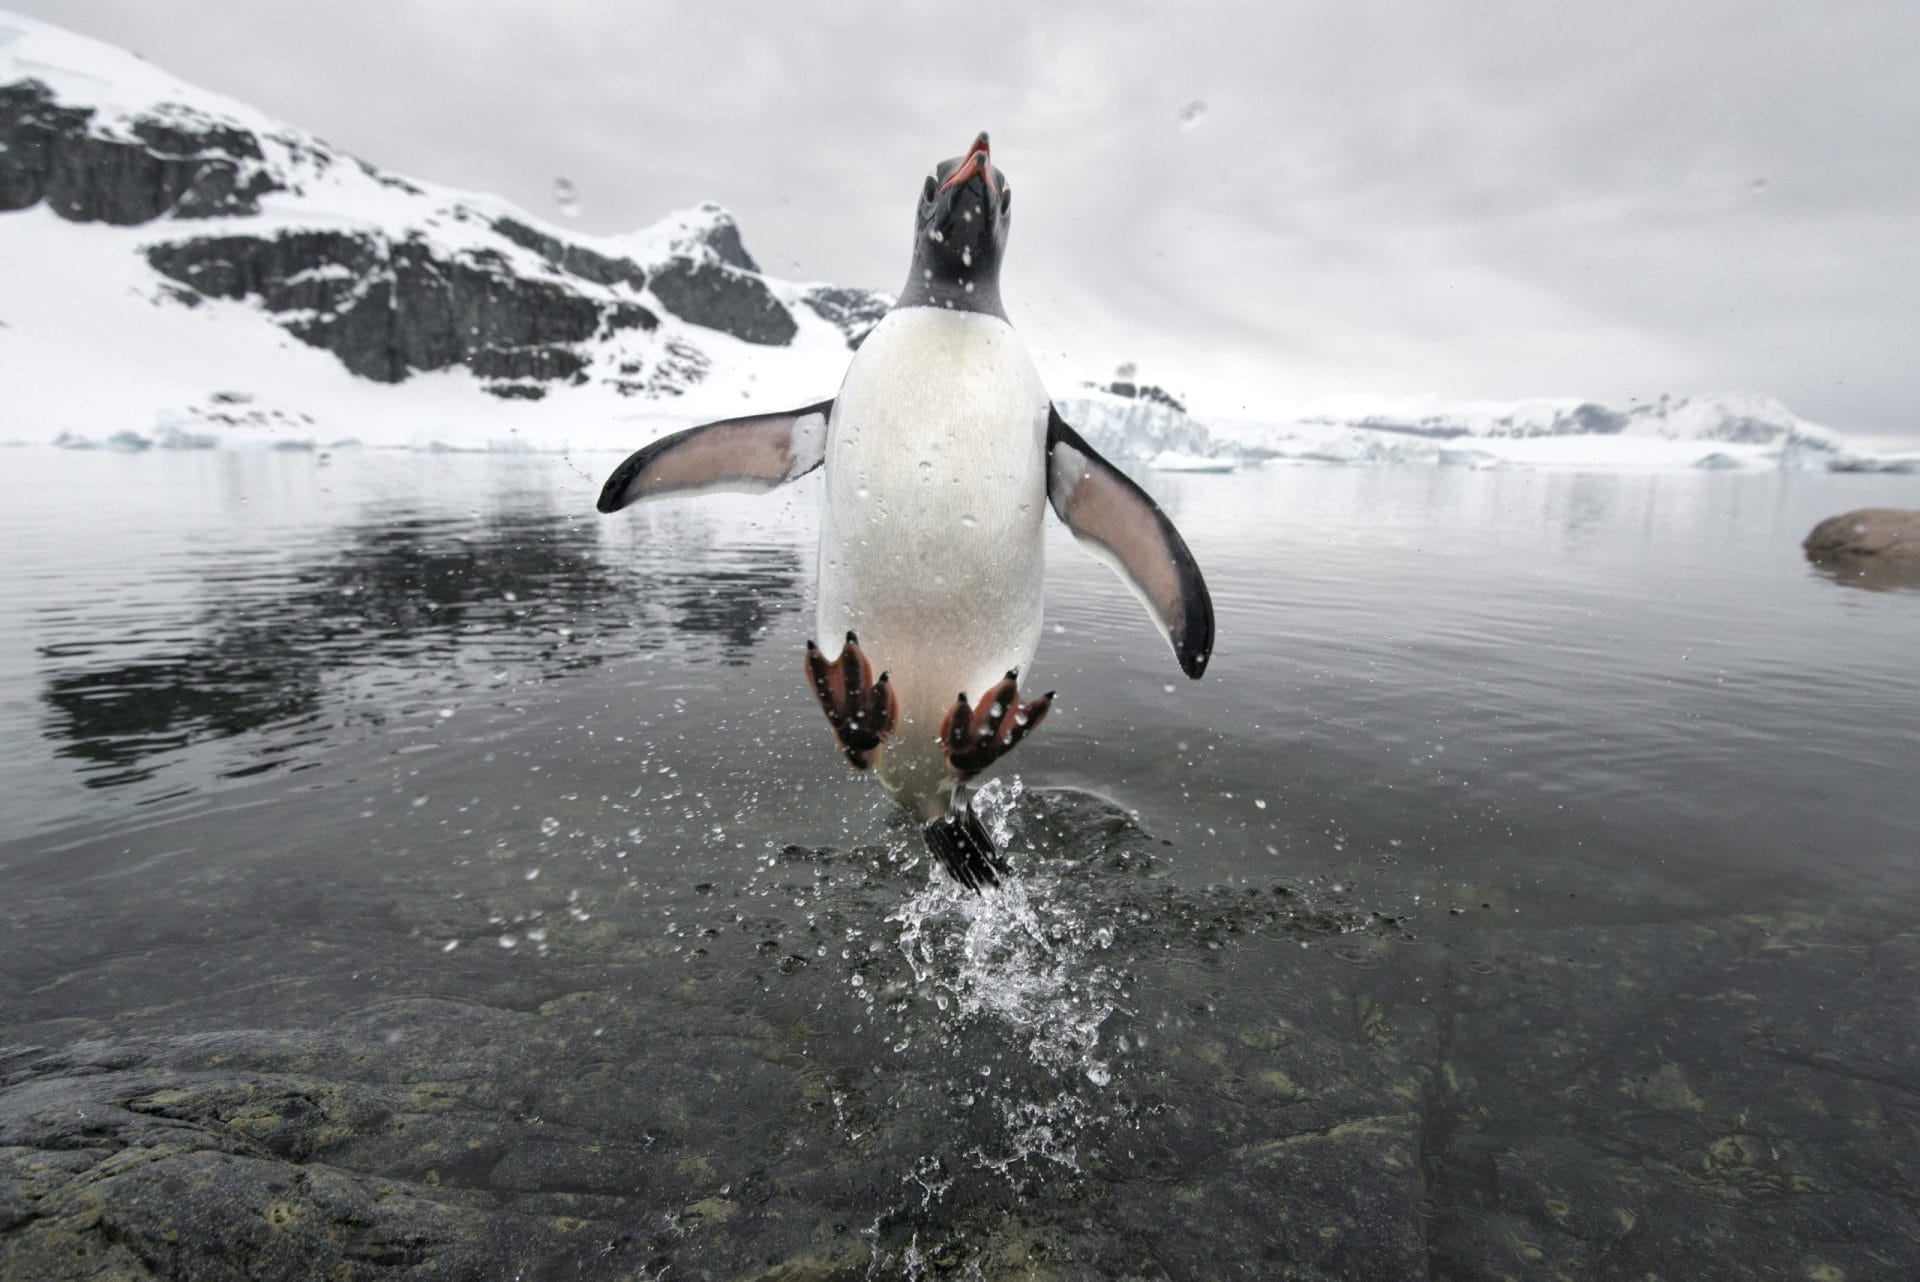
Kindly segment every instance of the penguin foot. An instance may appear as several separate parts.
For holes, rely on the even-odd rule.
[[[981,894],[986,886],[998,886],[1001,877],[1010,873],[1010,868],[998,851],[991,837],[969,803],[957,812],[952,812],[923,826],[923,835],[928,847],[954,879],[967,888]]]
[[[977,708],[970,706],[966,693],[962,691],[942,722],[939,737],[951,767],[964,778],[977,774],[1014,747],[1045,718],[1054,695],[1051,691],[1027,703],[1018,699],[1017,671],[1009,671],[1003,679],[984,694]]]
[[[891,732],[898,720],[898,701],[886,671],[876,680],[853,632],[848,631],[841,654],[830,662],[811,639],[806,644],[805,664],[808,680],[828,719],[848,761],[857,769],[868,769],[885,736]]]

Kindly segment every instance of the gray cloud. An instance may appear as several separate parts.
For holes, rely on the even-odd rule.
[[[704,197],[730,205],[763,263],[781,274],[894,288],[904,267],[910,200],[925,167],[988,126],[1018,195],[1008,300],[1056,378],[1133,356],[1208,408],[1235,413],[1345,390],[1489,397],[1577,393],[1615,399],[1735,386],[1775,392],[1805,415],[1865,435],[1920,434],[1910,331],[1920,303],[1920,171],[1906,158],[1920,129],[1920,96],[1911,87],[1920,11],[1906,4],[1687,3],[1279,6],[965,5],[938,22],[891,3],[813,7],[498,5],[486,9],[414,2],[288,6],[207,0],[191,20],[138,0],[35,0],[26,10],[119,44],[404,173],[502,194],[552,218],[556,175],[580,187],[584,230],[619,232]],[[1199,98],[1210,108],[1197,129],[1178,128],[1180,106]]]

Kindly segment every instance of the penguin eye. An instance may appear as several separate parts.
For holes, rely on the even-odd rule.
[[[931,203],[937,191],[937,184],[934,176],[929,175],[924,182],[922,197],[923,203]]]

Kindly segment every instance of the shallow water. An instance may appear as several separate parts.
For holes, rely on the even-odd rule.
[[[321,1125],[276,1104],[281,1149],[213,1106],[179,1104],[167,1144],[265,1144],[268,1157],[406,1187],[436,1249],[400,1265],[491,1268],[512,1257],[691,1277],[803,1261],[819,1275],[1155,1276],[1632,1273],[1737,1276],[1920,1267],[1916,860],[1920,591],[1869,591],[1806,566],[1797,542],[1817,519],[1855,506],[1920,504],[1913,478],[1302,468],[1150,478],[1213,584],[1221,640],[1206,680],[1187,683],[1127,592],[1056,530],[1049,536],[1048,626],[1032,680],[1061,698],[984,799],[1012,849],[1019,884],[984,901],[939,884],[875,787],[844,769],[802,683],[817,485],[593,515],[604,459],[392,454],[85,454],[8,450],[0,664],[0,921],[12,943],[0,993],[0,1130],[50,1081],[118,1082],[148,1092],[220,1070],[264,1100],[373,1097]]]

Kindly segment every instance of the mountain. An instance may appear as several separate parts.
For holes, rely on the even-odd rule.
[[[483,430],[505,423],[476,393],[524,403],[568,391],[568,418],[633,419],[683,396],[691,412],[731,412],[751,391],[813,399],[832,393],[852,347],[891,302],[873,290],[780,281],[760,272],[731,216],[716,204],[700,205],[629,236],[585,237],[486,196],[404,179],[236,102],[176,80],[128,53],[19,16],[0,14],[0,260],[7,264],[8,288],[0,298],[0,352],[10,372],[4,437],[196,444],[240,433],[285,443],[332,434],[384,437],[480,422]],[[366,383],[430,385],[398,399],[366,396]]]

